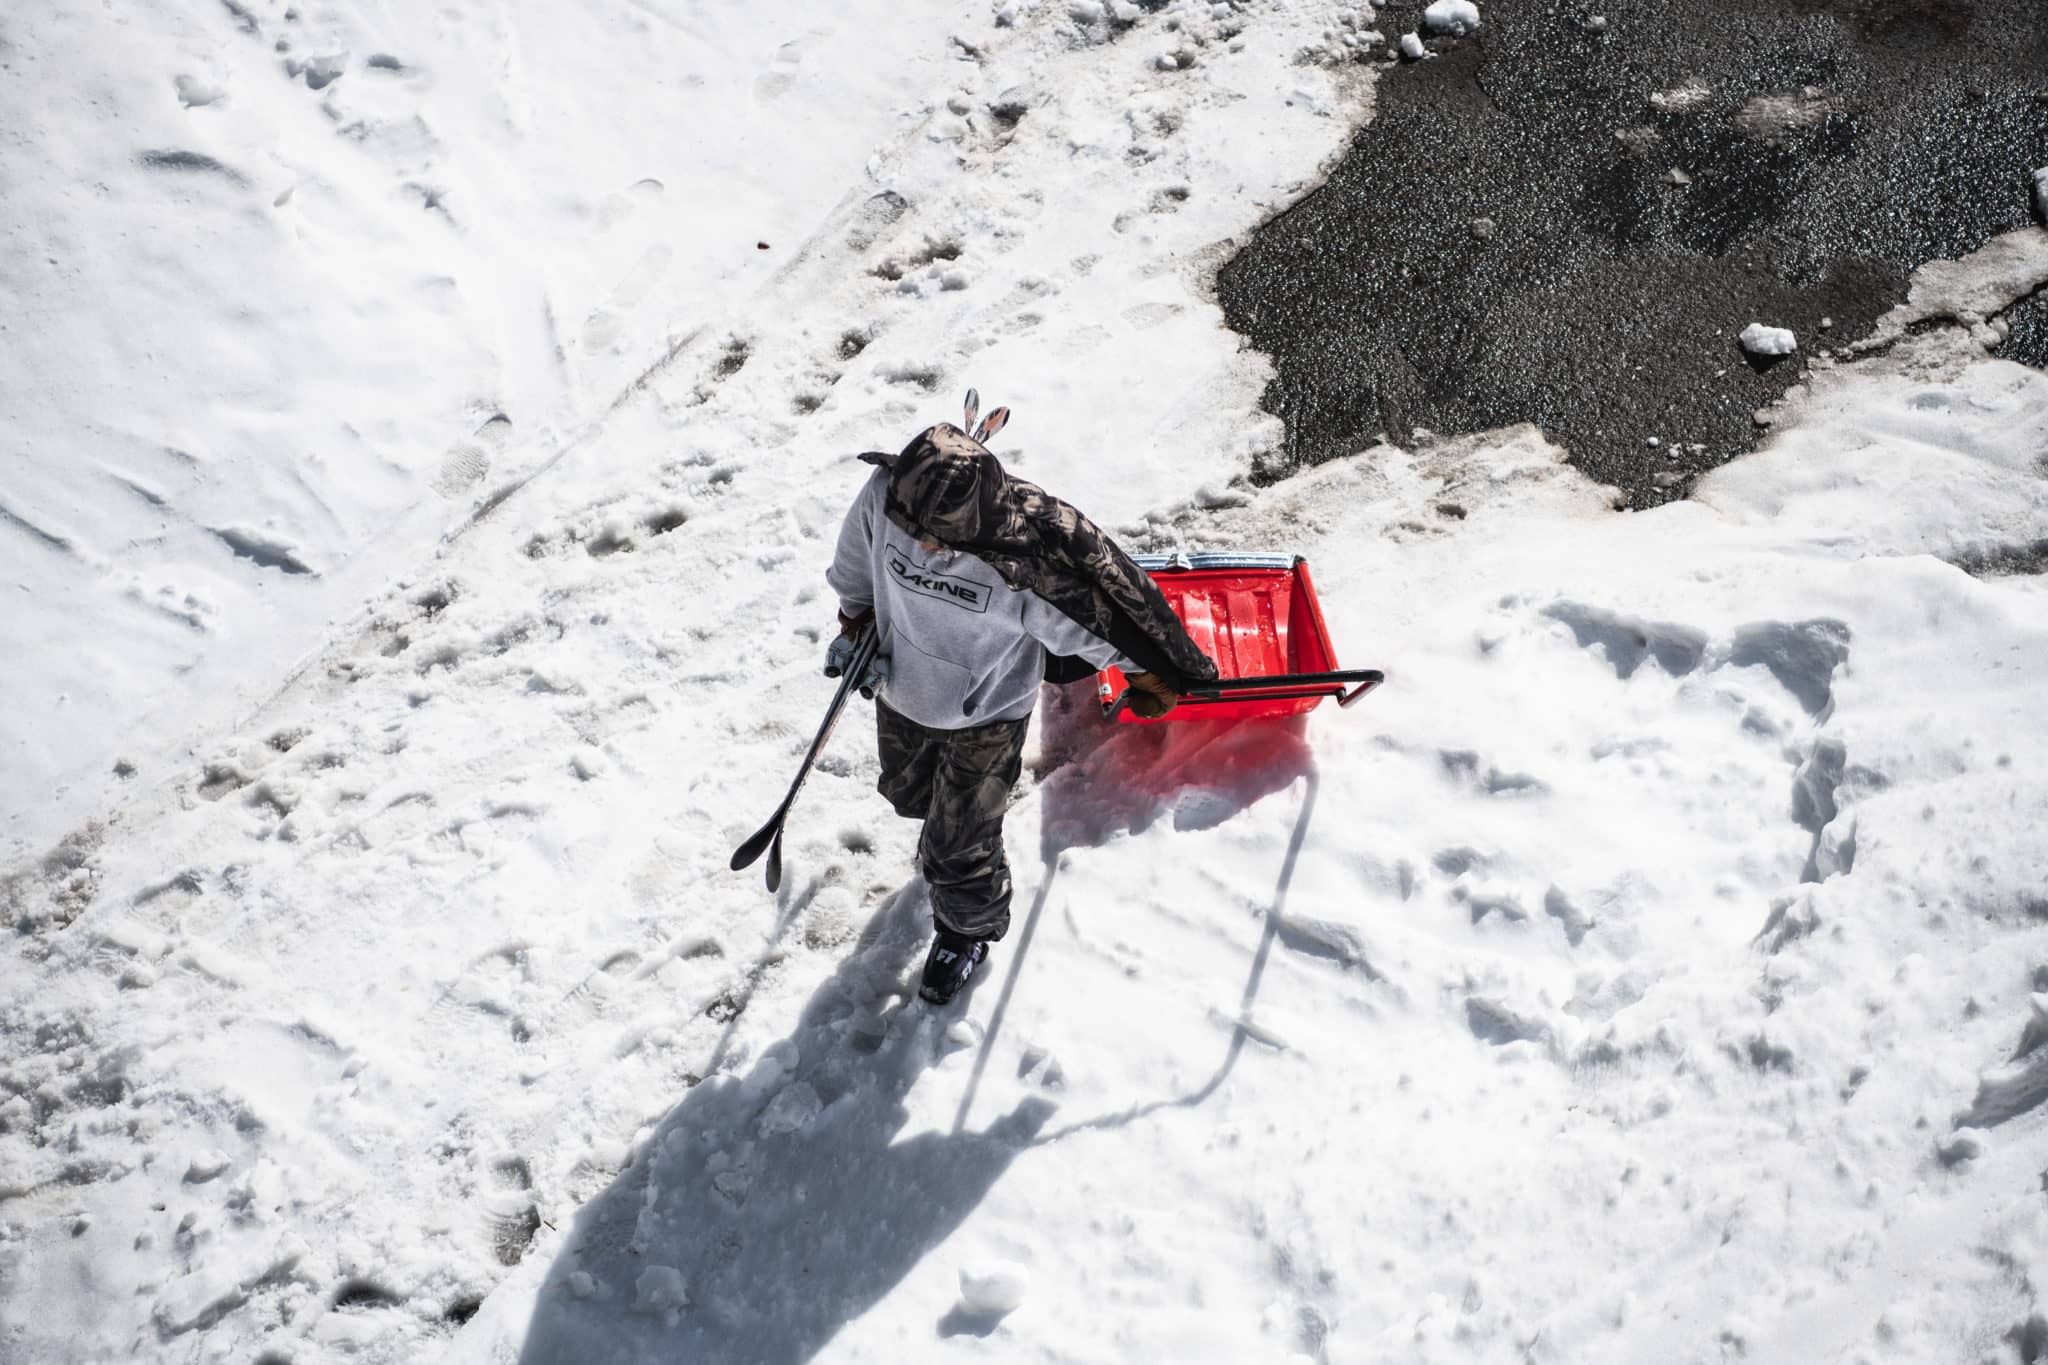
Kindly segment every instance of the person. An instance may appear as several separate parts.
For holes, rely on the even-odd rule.
[[[831,644],[828,672],[845,667],[863,630],[879,631],[880,657],[861,684],[875,689],[881,792],[899,816],[923,821],[917,856],[930,899],[935,930],[919,989],[924,1000],[943,1005],[966,984],[1008,927],[1013,885],[1003,846],[1002,821],[1041,681],[1071,682],[1112,663],[1125,671],[1131,685],[1131,709],[1149,720],[1165,715],[1189,686],[1217,678],[1216,666],[1192,640],[1148,575],[1078,509],[1007,473],[976,435],[943,422],[918,434],[899,454],[862,454],[876,468],[846,514],[826,580],[838,597],[839,637]],[[977,401],[970,391],[967,422],[971,428]]]

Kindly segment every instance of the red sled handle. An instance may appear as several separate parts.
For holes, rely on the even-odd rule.
[[[1231,678],[1195,685],[1181,695],[1181,705],[1207,705],[1249,700],[1287,700],[1311,697],[1336,696],[1341,707],[1347,707],[1385,680],[1382,670],[1366,669]],[[1113,702],[1103,704],[1105,719],[1115,720],[1126,707],[1132,690],[1128,685]]]

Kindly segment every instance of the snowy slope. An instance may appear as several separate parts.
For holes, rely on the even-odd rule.
[[[326,628],[493,497],[576,441],[638,375],[674,352],[716,353],[747,326],[749,297],[772,278],[957,62],[944,37],[959,5],[859,0],[787,15],[751,8],[614,3],[595,10],[531,3],[397,6],[231,2],[119,9],[60,2],[0,18],[0,68],[16,136],[0,149],[0,228],[11,248],[0,261],[10,362],[0,374],[7,474],[0,488],[0,576],[11,588],[0,688],[15,703],[0,722],[0,852],[13,856],[58,836],[95,808],[117,761],[158,782],[195,726],[231,725],[321,643]]]
[[[1367,95],[1295,57],[1348,25],[1317,9],[1174,5],[1157,15],[1061,6],[927,20],[913,42],[916,114],[832,169],[815,230],[728,292],[727,318],[560,444],[561,458],[425,558],[396,543],[359,553],[400,582],[339,623],[283,692],[0,888],[20,932],[0,971],[0,1360],[679,1360],[1929,1360],[2016,1358],[2048,1242],[2040,1201],[2048,912],[2041,900],[2048,608],[2038,579],[1964,573],[2048,534],[2048,381],[1943,328],[1810,379],[1764,451],[1713,476],[1690,503],[1622,516],[1531,430],[1364,453],[1262,491],[1236,477],[1276,440],[1255,404],[1267,370],[1222,328],[1204,282],[1228,242],[1311,178]],[[1131,547],[1279,548],[1310,556],[1344,662],[1388,669],[1387,689],[1285,728],[1101,727],[1082,689],[1047,699],[1010,827],[1019,920],[965,1006],[936,1013],[907,999],[925,914],[908,825],[885,814],[861,714],[840,733],[795,816],[782,896],[724,863],[778,797],[822,706],[823,560],[866,449],[952,414],[966,384],[1018,409],[1000,453],[1113,524]],[[621,342],[622,375],[667,354],[660,329]],[[726,55],[779,52],[770,17]]]

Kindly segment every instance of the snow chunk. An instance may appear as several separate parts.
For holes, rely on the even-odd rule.
[[[808,1127],[822,1111],[822,1101],[812,1086],[805,1082],[797,1082],[781,1090],[770,1103],[760,1119],[759,1130],[763,1136],[793,1133]]]
[[[1412,61],[1419,61],[1428,55],[1419,36],[1412,32],[1402,35],[1399,46],[1403,58]]]
[[[595,1293],[595,1282],[593,1276],[585,1271],[577,1270],[566,1276],[566,1284],[569,1292],[578,1299],[588,1299]]]
[[[1784,148],[1798,137],[1822,126],[1837,109],[1836,102],[1812,86],[1798,90],[1759,95],[1750,99],[1736,115],[1734,121],[1738,131],[1769,146]]]
[[[184,1179],[187,1184],[199,1184],[209,1182],[224,1173],[232,1164],[232,1158],[217,1149],[208,1149],[195,1155],[189,1163]]]
[[[176,1335],[210,1325],[242,1303],[246,1296],[232,1275],[216,1268],[203,1267],[171,1281],[155,1301],[152,1312],[159,1331],[167,1335]]]
[[[1751,323],[1740,335],[1740,343],[1745,351],[1753,355],[1779,357],[1789,355],[1797,349],[1796,337],[1790,330],[1766,325],[1762,323]]]
[[[2034,207],[2037,216],[2044,225],[2048,225],[2048,167],[2044,167],[2033,172],[2034,198]]]
[[[1519,1042],[1543,1042],[1550,1038],[1550,1030],[1544,1022],[1496,1000],[1479,996],[1470,996],[1466,1002],[1467,1025],[1478,1040],[1498,1046]]]
[[[153,1303],[152,1315],[160,1332],[171,1335],[207,1328],[243,1304],[258,1286],[292,1271],[308,1253],[307,1244],[293,1233],[281,1237],[267,1253],[244,1258],[238,1262],[213,1261],[171,1281]]]
[[[972,1048],[980,1044],[983,1037],[983,1028],[973,1020],[963,1019],[956,1021],[948,1027],[943,1039],[950,1049],[956,1050]]]
[[[1435,0],[1425,10],[1423,18],[1424,25],[1431,33],[1444,33],[1460,37],[1478,29],[1480,25],[1480,14],[1477,5],[1468,0]]]
[[[757,1097],[766,1095],[782,1086],[798,1069],[801,1059],[800,1052],[794,1040],[782,1039],[764,1049],[752,1070],[742,1083],[747,1092]]]
[[[305,62],[287,59],[286,70],[295,78],[303,76],[307,87],[316,91],[324,89],[342,77],[346,73],[349,52],[343,51],[316,56]]]
[[[1670,90],[1654,92],[1648,97],[1651,106],[1661,112],[1674,113],[1688,112],[1706,104],[1711,94],[1709,87],[1699,78],[1695,77]]]
[[[641,1273],[636,1282],[635,1311],[663,1315],[672,1323],[679,1317],[680,1310],[689,1303],[686,1282],[681,1271],[673,1267],[651,1264]]]
[[[1006,1314],[1022,1304],[1029,1286],[1029,1272],[1023,1265],[1003,1260],[994,1260],[962,1267],[959,1273],[961,1306],[966,1313],[978,1315]]]
[[[222,87],[182,73],[175,80],[175,86],[180,103],[187,108],[203,107],[225,99],[226,93]]]

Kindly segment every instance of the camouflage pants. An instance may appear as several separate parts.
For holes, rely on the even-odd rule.
[[[1000,939],[1008,928],[1012,883],[1003,845],[1002,823],[1010,791],[1019,777],[1028,718],[951,731],[929,729],[876,702],[881,774],[877,788],[901,816],[925,821],[919,845],[919,865],[929,888],[936,924],[950,932],[981,939]]]

